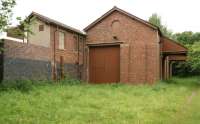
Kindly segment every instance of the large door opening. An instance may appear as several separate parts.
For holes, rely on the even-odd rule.
[[[120,47],[118,46],[92,46],[94,47],[90,47],[89,54],[89,81],[92,83],[110,83],[119,82],[120,80]]]

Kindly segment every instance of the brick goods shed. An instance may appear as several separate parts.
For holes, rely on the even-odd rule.
[[[187,49],[179,44],[163,36],[160,31],[157,27],[127,12],[116,7],[115,7],[109,11],[95,21],[83,30],[87,33],[86,44],[86,49],[87,53],[85,54],[86,58],[85,61],[86,75],[86,79],[90,82],[96,83],[115,82],[146,83],[144,82],[152,83],[161,79],[168,79],[171,75],[171,67],[173,61],[182,61],[186,60],[186,55]]]
[[[95,21],[84,29],[85,33],[76,29],[54,20],[34,12],[28,18],[36,17],[36,21],[32,27],[34,35],[29,35],[26,43],[23,42],[19,43],[8,40],[4,42],[5,51],[1,55],[1,76],[0,74],[1,79],[17,79],[21,78],[36,79],[62,79],[66,75],[67,75],[93,83],[107,83],[120,82],[136,84],[137,83],[149,83],[151,84],[159,80],[171,78],[172,72],[172,65],[174,61],[185,61],[186,57],[187,49],[183,46],[172,40],[163,36],[158,27],[155,26],[127,12],[116,7],[114,7],[109,11]]]

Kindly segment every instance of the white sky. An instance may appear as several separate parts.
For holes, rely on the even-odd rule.
[[[44,15],[57,20],[68,25],[76,28],[81,30],[91,23],[114,6],[116,6],[140,18],[147,20],[152,13],[156,13],[162,17],[162,22],[170,29],[175,32],[189,31],[200,32],[200,0],[17,0],[17,5],[14,9],[14,17],[18,16],[23,17],[27,16],[33,11],[37,12]],[[14,24],[17,22],[13,20]]]

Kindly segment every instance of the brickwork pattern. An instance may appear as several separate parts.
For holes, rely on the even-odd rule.
[[[156,81],[159,80],[159,71],[160,65],[159,61],[160,53],[159,42],[158,31],[147,26],[117,11],[114,11],[114,12],[87,31],[87,43],[104,42],[111,42],[115,41],[114,36],[118,37],[117,38],[117,41],[120,41],[129,46],[130,47],[121,47],[121,65],[120,63],[121,69],[121,79],[119,79],[123,82],[138,83],[142,83],[149,82],[151,83]],[[114,21],[118,21],[120,23],[118,27],[115,27],[113,32],[112,24]],[[128,68],[127,66],[128,63]]]

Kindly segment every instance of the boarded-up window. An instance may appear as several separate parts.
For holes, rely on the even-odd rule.
[[[44,31],[44,25],[39,25],[39,31]]]
[[[59,32],[59,49],[64,49],[64,45],[65,35],[63,32]]]
[[[84,43],[83,45],[84,41],[84,39],[85,38],[81,37],[79,39],[79,51],[82,51],[83,49],[83,47]]]
[[[78,51],[78,35],[74,35],[74,50],[77,51]]]
[[[112,29],[113,37],[114,40],[119,40],[119,35],[121,30],[120,29],[120,21],[118,20],[114,20],[111,25]]]

